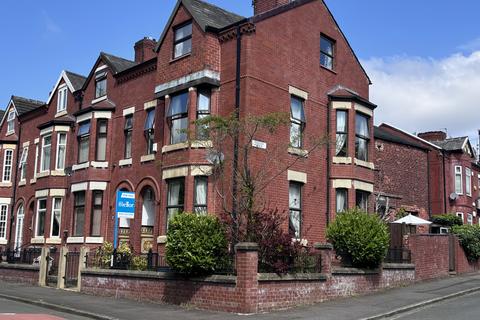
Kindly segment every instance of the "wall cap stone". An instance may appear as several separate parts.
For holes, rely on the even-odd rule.
[[[332,244],[328,243],[314,243],[314,248],[318,250],[332,250],[334,249]]]
[[[259,247],[257,243],[242,242],[244,243],[239,243],[235,245],[235,251],[258,251],[259,249]]]
[[[326,281],[328,277],[324,274],[318,273],[306,273],[290,274],[280,275],[273,273],[258,273],[258,282],[266,282],[289,281]]]
[[[392,270],[392,269],[411,270],[415,270],[415,264],[405,263],[407,264],[393,263],[384,263],[382,267],[384,269]]]
[[[20,264],[16,264],[0,263],[0,269],[9,269],[26,270],[39,271],[39,266],[37,265]]]
[[[338,268],[333,268],[332,273],[334,275],[371,275],[380,274],[380,270],[378,269],[373,269],[373,270],[345,267],[336,267]]]

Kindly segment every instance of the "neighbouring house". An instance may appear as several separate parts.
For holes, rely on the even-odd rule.
[[[179,211],[221,214],[222,201],[216,192],[209,159],[213,142],[199,133],[192,142],[185,133],[186,128],[196,130],[192,122],[207,115],[230,115],[237,109],[240,117],[277,112],[290,114],[290,125],[273,136],[265,134],[255,137],[261,147],[252,150],[251,170],[261,170],[267,156],[274,154],[277,161],[292,165],[274,177],[263,193],[268,200],[268,206],[284,213],[292,237],[307,239],[311,242],[325,241],[325,228],[338,212],[357,206],[369,211],[374,211],[375,149],[373,120],[376,105],[369,101],[369,78],[325,3],[319,0],[278,1],[260,0],[254,1],[254,16],[246,18],[199,0],[179,0],[158,40],[144,38],[134,44],[135,58],[131,60],[101,52],[87,75],[83,76],[67,71],[61,73],[45,103],[12,97],[1,124],[3,157],[8,152],[3,171],[12,172],[3,183],[8,188],[0,188],[7,213],[0,216],[0,239],[12,247],[39,245],[97,246],[113,239],[116,192],[120,190],[134,192],[136,200],[135,219],[120,221],[120,240],[129,242],[136,252],[162,251],[165,245],[168,220]],[[306,137],[329,138],[329,143],[310,153],[314,142]],[[234,146],[226,146],[225,153],[233,157]]]

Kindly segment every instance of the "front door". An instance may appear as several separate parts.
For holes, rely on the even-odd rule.
[[[23,207],[19,209],[17,216],[16,226],[15,237],[15,249],[18,255],[23,243],[23,232],[24,218]]]

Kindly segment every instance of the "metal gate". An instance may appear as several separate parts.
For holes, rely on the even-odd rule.
[[[78,276],[80,257],[80,252],[76,251],[74,251],[66,253],[65,258],[65,276],[64,278],[65,282],[65,286],[66,288],[77,287],[78,283]]]
[[[57,248],[52,248],[49,252],[47,256],[46,255],[47,263],[46,282],[47,286],[56,286],[57,284],[57,279],[60,254],[59,250],[55,249]]]
[[[449,234],[449,271],[452,272],[456,271],[456,238],[453,234]]]

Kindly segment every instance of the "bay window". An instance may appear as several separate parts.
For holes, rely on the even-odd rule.
[[[78,163],[84,163],[88,161],[89,159],[89,155],[90,133],[90,120],[89,120],[81,123],[80,123],[77,135],[78,143]]]
[[[65,133],[58,133],[57,138],[57,142],[56,163],[56,170],[64,170],[65,168],[66,147],[67,139],[67,134]]]
[[[97,121],[97,126],[96,147],[96,161],[105,161],[106,159],[107,136],[107,131],[108,121],[104,119]]]
[[[3,173],[2,182],[11,182],[12,175],[13,155],[13,150],[11,149],[6,149],[4,153]]]
[[[4,204],[3,204],[1,205],[0,206],[0,239],[6,239],[7,233],[7,223],[8,209],[8,205]]]
[[[472,196],[472,172],[470,168],[465,168],[465,181],[466,179],[465,191],[467,196]]]
[[[52,140],[51,139],[51,135],[47,135],[49,136],[44,136],[42,139],[42,143],[41,162],[40,161],[41,172],[49,171],[48,170],[50,169],[51,149],[51,144]]]
[[[203,176],[197,176],[194,180],[194,213],[204,215],[208,214],[207,213],[207,205],[208,183],[208,178]]]
[[[37,210],[36,221],[35,236],[38,237],[43,237],[45,232],[45,222],[47,207],[47,199],[45,198],[43,199],[39,199],[37,202]]]
[[[190,53],[192,48],[192,23],[190,22],[182,26],[175,28],[174,33],[174,49],[173,58],[177,58],[181,57]]]
[[[457,195],[462,195],[463,193],[463,178],[462,167],[460,166],[455,166],[455,193],[459,194]]]
[[[52,210],[51,223],[51,237],[60,237],[61,224],[62,206],[62,198],[56,198],[53,198]]]
[[[290,143],[291,147],[298,148],[303,148],[303,134],[306,122],[305,118],[304,105],[304,100],[295,96],[291,96],[291,115],[290,138]]]
[[[211,94],[209,90],[200,90],[198,94],[197,103],[197,120],[200,120],[209,116],[210,114],[210,110]],[[206,123],[201,125],[197,126],[197,140],[208,140],[209,136],[208,135],[208,126]]]
[[[184,211],[185,187],[185,179],[183,178],[177,179],[167,180],[167,205],[166,209],[167,213],[167,229],[169,222],[176,214]]]
[[[130,159],[132,156],[132,142],[133,122],[133,117],[134,116],[130,115],[125,117],[124,134],[125,140],[124,155],[124,159]]]
[[[176,94],[171,97],[169,109],[167,115],[170,125],[170,144],[175,144],[185,142],[187,141],[188,117],[188,92],[182,92],[184,93]]]
[[[336,112],[336,157],[347,157],[348,132],[347,127],[348,129],[348,115],[347,111],[340,110]]]
[[[103,191],[97,190],[96,190],[92,192],[92,213],[90,229],[90,236],[95,237],[99,237],[101,234],[101,221],[103,202]]]
[[[365,191],[357,190],[356,193],[356,207],[365,212],[368,212],[368,204],[370,193]]]
[[[338,188],[340,189],[336,189],[336,213],[340,213],[345,212],[348,208],[348,189]]]
[[[289,187],[289,213],[290,211],[289,218],[289,232],[295,239],[299,239],[301,236],[302,207],[301,192],[302,184],[295,182],[290,182]]]
[[[363,161],[368,161],[369,155],[368,156],[369,140],[370,142],[369,118],[361,113],[356,113],[356,140],[355,147],[356,145],[355,154],[356,159]]]
[[[85,191],[81,191],[79,192],[75,192],[74,195],[74,227],[73,234],[75,237],[82,236],[84,235],[85,215]]]
[[[147,154],[153,154],[154,150],[153,145],[154,147],[154,139],[155,117],[155,109],[154,108],[148,110],[144,128],[144,133],[147,145]]]

